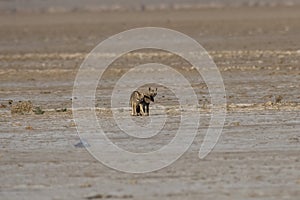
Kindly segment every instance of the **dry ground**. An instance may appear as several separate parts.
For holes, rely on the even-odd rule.
[[[41,14],[1,14],[0,19],[0,165],[0,199],[6,199],[124,199],[289,199],[298,199],[300,195],[300,87],[300,16],[299,7],[273,7],[269,8],[209,9],[173,11],[124,12]],[[204,117],[198,135],[190,149],[177,161],[172,165],[159,171],[140,175],[125,174],[109,169],[97,161],[83,148],[78,148],[74,146],[78,141],[75,125],[72,119],[71,104],[73,84],[78,69],[86,54],[101,41],[113,34],[132,28],[145,26],[159,26],[178,30],[196,39],[206,48],[216,63],[223,77],[227,95],[228,113],[223,133],[213,152],[203,160],[198,160],[197,153],[203,139],[204,131],[208,124],[209,108],[203,106],[203,101],[209,104],[210,100],[204,83],[196,77],[187,65],[180,69],[190,80],[197,93]],[[167,64],[181,67],[182,63],[174,58],[154,57],[143,57],[138,60],[132,55],[131,59],[119,59],[104,76],[103,86],[98,89],[98,107],[105,107],[114,83],[122,75],[124,65],[128,64],[128,60],[139,62],[163,60]],[[34,107],[40,106],[46,113],[11,114],[9,100],[16,102],[30,100]],[[107,126],[111,139],[125,148],[131,147],[125,137]],[[153,141],[156,146],[162,145],[171,138],[166,134]],[[165,89],[161,88],[156,101],[163,103],[169,102],[162,94]],[[100,117],[112,120],[109,113],[99,113]],[[151,144],[143,143],[146,150],[151,148]],[[176,105],[176,101],[171,101],[171,106]],[[170,132],[174,131],[174,127],[170,127]]]

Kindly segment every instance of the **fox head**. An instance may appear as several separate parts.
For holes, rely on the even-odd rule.
[[[149,87],[149,93],[148,94],[151,101],[154,102],[154,98],[157,94],[157,88],[154,90],[153,88]]]
[[[157,94],[157,88],[154,90],[153,88],[149,87],[149,96],[151,96],[155,97]]]

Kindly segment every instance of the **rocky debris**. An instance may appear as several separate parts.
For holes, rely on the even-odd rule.
[[[11,109],[11,114],[27,114],[32,113],[33,109],[33,103],[32,105],[31,101],[19,101],[19,102],[15,104],[11,103],[12,104]]]
[[[10,109],[12,105],[13,101],[14,100],[9,100],[7,101],[1,102],[0,104],[0,108],[5,109],[5,108],[9,108]]]
[[[31,126],[26,126],[25,129],[28,130],[33,130],[33,127]]]
[[[81,140],[76,144],[74,145],[75,147],[80,148],[90,147],[90,145],[87,141],[83,140]]]
[[[8,106],[10,107],[11,114],[19,114],[23,115],[26,114],[30,114],[34,113],[38,115],[41,115],[45,113],[46,112],[42,110],[41,107],[37,106],[38,107],[34,107],[31,101],[20,101],[16,103],[14,103],[11,99]]]
[[[95,195],[94,195],[86,197],[86,199],[90,199],[88,200],[95,199],[132,199],[133,197],[133,195],[124,195],[118,196],[120,195],[116,195],[106,194],[108,195],[101,194],[97,194]]]
[[[67,108],[62,108],[60,109],[55,109],[56,112],[67,112]]]
[[[284,98],[280,95],[279,95],[275,97],[275,103],[281,103],[281,102],[283,99]]]
[[[6,108],[8,106],[6,105],[1,103],[0,106],[0,108]]]
[[[33,111],[35,114],[40,115],[44,114],[45,110],[44,112],[40,107],[36,107]]]
[[[274,105],[283,103],[282,100],[283,100],[283,96],[281,95],[267,95],[262,98],[265,99],[266,102],[263,104],[266,106],[272,106]]]
[[[273,102],[272,101],[268,101],[264,103],[264,106],[269,107],[273,105]]]

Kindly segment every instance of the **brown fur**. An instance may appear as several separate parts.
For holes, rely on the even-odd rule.
[[[139,115],[143,116],[145,115],[149,115],[149,106],[151,101],[154,102],[154,98],[157,94],[157,87],[156,90],[149,88],[149,91],[146,93],[142,93],[138,91],[134,91],[131,95],[130,100],[130,105],[132,109],[131,115],[133,116],[137,116]]]

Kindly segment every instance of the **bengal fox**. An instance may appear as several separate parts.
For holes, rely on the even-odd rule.
[[[149,115],[149,106],[151,101],[154,102],[154,98],[157,94],[157,87],[155,90],[150,87],[147,93],[142,93],[138,91],[134,91],[131,95],[130,100],[130,105],[132,109],[131,115],[134,116],[139,116]]]

